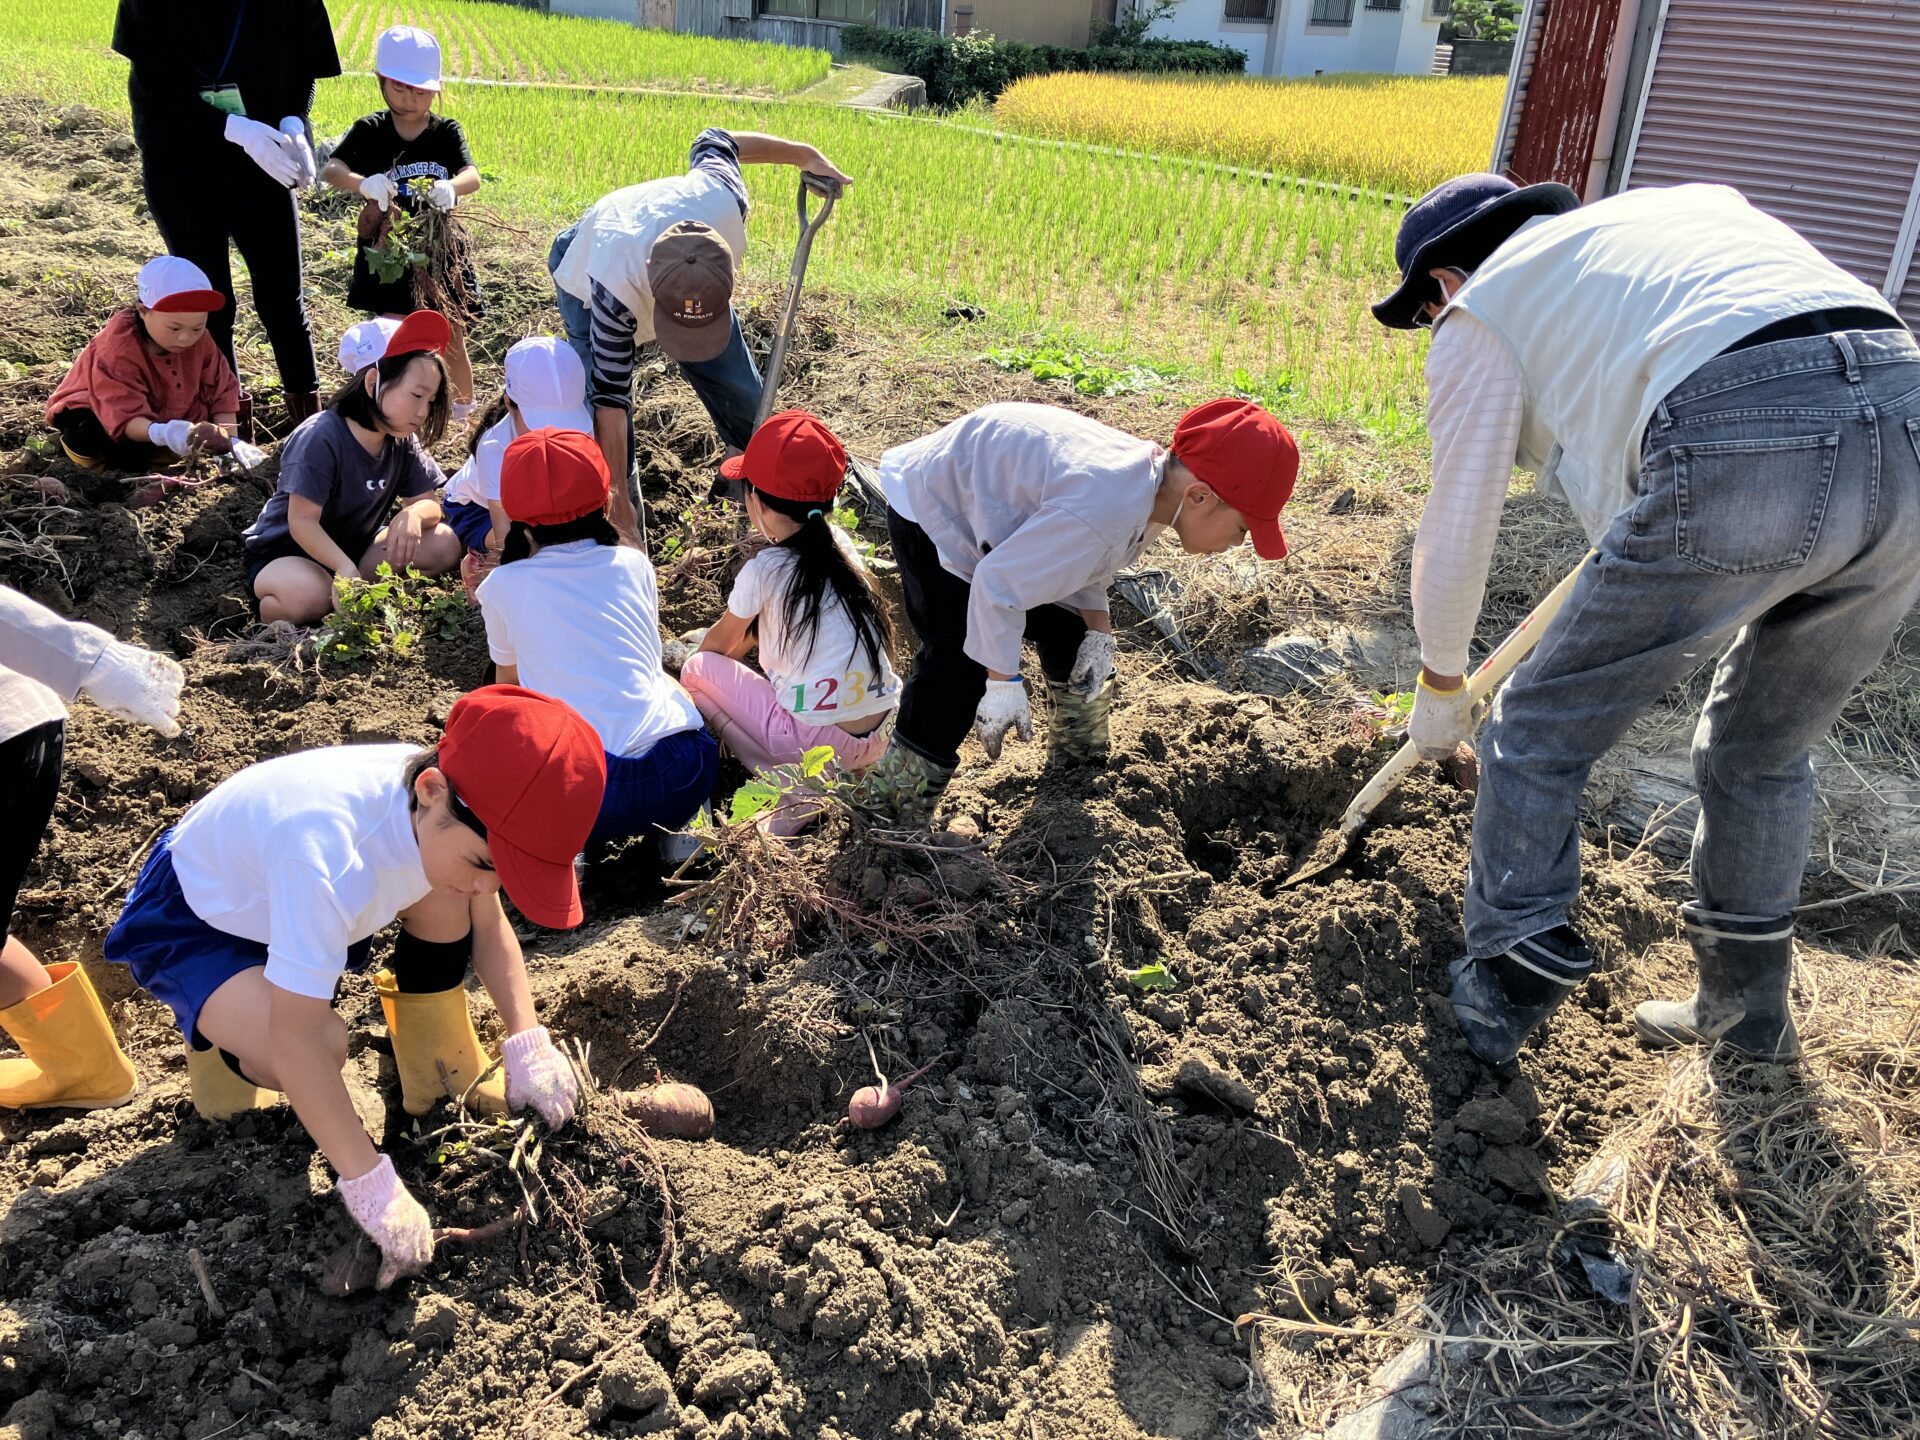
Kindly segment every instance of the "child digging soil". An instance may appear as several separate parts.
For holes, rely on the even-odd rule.
[[[161,451],[184,459],[195,445],[215,453],[227,453],[238,424],[240,397],[236,373],[208,332],[208,316],[227,303],[198,267],[174,256],[160,256],[146,263],[138,273],[135,304],[119,310],[81,352],[47,401],[45,419],[58,431],[65,455],[81,469],[148,470]]]
[[[460,122],[432,112],[442,86],[440,45],[431,32],[402,24],[383,32],[376,43],[375,70],[387,108],[362,117],[345,133],[320,175],[329,185],[367,200],[347,302],[358,309],[397,319],[420,307],[443,310],[451,327],[446,356],[454,394],[454,419],[463,421],[472,409],[474,381],[466,346],[467,328],[485,313],[477,279],[463,244],[452,259],[458,294],[436,293],[445,287],[422,287],[418,266],[409,266],[395,278],[382,279],[371,253],[388,242],[397,214],[411,218],[428,210],[449,217],[460,199],[476,193],[482,181]],[[443,227],[438,244],[453,244]],[[419,264],[432,266],[437,258],[430,254]]]
[[[83,693],[110,713],[175,736],[183,671],[172,659],[114,639],[98,627],[66,620],[10,588],[0,587],[0,792],[7,796],[7,825],[0,844],[0,1027],[19,1047],[23,1056],[0,1060],[0,1108],[103,1108],[122,1104],[136,1093],[136,1076],[81,965],[69,961],[45,967],[10,930],[15,898],[53,815],[62,773],[67,701]]]
[[[342,341],[340,359],[353,378],[334,396],[328,408],[302,424],[282,446],[278,486],[244,536],[244,570],[249,598],[261,620],[311,625],[334,609],[334,579],[372,579],[383,560],[398,573],[410,565],[431,576],[458,566],[463,550],[459,536],[445,523],[436,493],[444,476],[426,449],[440,440],[448,419],[448,380],[440,355],[447,342],[447,321],[433,312],[420,310],[401,322],[374,320],[351,327]],[[395,497],[406,502],[388,519]]]
[[[502,465],[502,501],[514,524],[501,563],[478,588],[491,657],[501,680],[562,699],[588,718],[604,743],[607,784],[591,839],[595,844],[675,830],[687,823],[711,794],[718,772],[718,748],[690,698],[662,668],[655,571],[643,550],[621,543],[606,515],[610,479],[598,444],[588,435],[548,428],[530,432],[509,444]]]
[[[338,1175],[343,1202],[383,1256],[379,1285],[421,1269],[432,1256],[433,1227],[358,1120],[343,1077],[348,1037],[331,1001],[343,973],[367,965],[372,937],[397,918],[402,924],[389,967],[375,976],[408,1114],[420,1115],[449,1096],[488,1112],[532,1106],[549,1126],[565,1125],[577,1104],[579,1080],[536,1017],[518,942],[500,903],[503,888],[536,924],[571,929],[583,918],[573,863],[599,808],[606,775],[599,742],[583,718],[559,701],[504,685],[482,689],[455,702],[436,750],[389,745],[331,747],[263,761],[224,781],[158,840],[104,944],[104,954],[170,1007],[186,1040],[192,1102],[205,1119],[225,1120],[266,1103],[268,1090],[281,1090]],[[504,1027],[505,1084],[482,1079],[489,1066],[473,1027],[462,983],[469,963],[484,984]]]
[[[681,680],[722,745],[753,770],[796,764],[808,749],[828,745],[841,772],[859,774],[879,759],[901,687],[892,663],[893,628],[858,552],[829,516],[846,472],[846,453],[840,442],[817,417],[795,410],[773,416],[756,432],[743,455],[722,464],[723,476],[746,483],[746,514],[770,545],[747,561],[735,581],[727,607],[681,670]],[[765,824],[775,834],[796,834],[817,811],[802,797],[790,797]],[[763,675],[740,662],[757,642]]]

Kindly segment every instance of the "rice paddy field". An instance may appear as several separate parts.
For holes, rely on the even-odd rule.
[[[1416,194],[1454,175],[1487,167],[1504,90],[1504,77],[1337,75],[1289,80],[1064,73],[1020,79],[1001,96],[992,113],[999,124],[1030,135],[1095,142],[1141,151],[1190,156],[1271,171]]]
[[[944,338],[953,328],[944,317],[960,306],[974,317],[950,342],[961,356],[1011,344],[1081,350],[1105,363],[1141,362],[1174,377],[1173,397],[1231,387],[1281,409],[1290,418],[1349,419],[1389,437],[1417,433],[1423,346],[1386,335],[1366,306],[1394,277],[1390,258],[1401,202],[1317,182],[1234,173],[1208,160],[1109,153],[1101,147],[769,98],[588,91],[559,85],[450,85],[441,108],[463,122],[486,179],[476,209],[527,229],[543,250],[546,236],[608,190],[672,172],[706,125],[770,131],[815,143],[857,181],[814,247],[808,283],[844,293],[877,322]],[[113,0],[46,0],[30,12],[9,10],[0,37],[0,89],[125,113],[125,63],[109,51]],[[419,21],[457,12],[458,52],[610,74],[610,50],[591,60],[526,59],[594,50],[611,34],[630,46],[624,80],[646,83],[646,46],[681,39],[608,24],[552,19],[504,5],[341,6],[342,47],[369,49],[372,25],[404,13]],[[760,218],[752,228],[749,281],[777,285],[790,260],[794,181],[790,171],[755,167],[747,177]],[[322,82],[313,118],[320,134],[337,134],[378,104],[378,91],[365,75]],[[690,41],[738,56],[749,67],[763,47]],[[1416,106],[1401,108],[1405,127],[1421,130]]]
[[[827,51],[764,43],[716,40],[637,27],[616,21],[556,16],[515,6],[446,0],[423,4],[393,3],[387,0],[336,0],[329,6],[342,63],[349,70],[370,69],[376,36],[393,24],[412,24],[428,29],[440,40],[448,77],[562,84],[701,90],[758,94],[786,94],[821,81],[831,68]]]

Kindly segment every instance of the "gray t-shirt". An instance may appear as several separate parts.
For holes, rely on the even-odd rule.
[[[370,456],[337,412],[328,409],[302,423],[282,445],[277,489],[244,536],[250,553],[278,544],[289,536],[289,497],[297,494],[322,505],[322,528],[356,562],[385,523],[396,498],[406,501],[434,492],[444,480],[441,469],[413,438],[387,438],[379,457]]]

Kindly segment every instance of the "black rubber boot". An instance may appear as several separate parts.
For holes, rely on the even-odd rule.
[[[1800,1049],[1788,999],[1792,965],[1792,917],[1770,919],[1718,913],[1687,904],[1681,911],[1699,974],[1697,991],[1685,1001],[1650,1001],[1635,1008],[1635,1028],[1642,1042],[1656,1049],[1687,1044],[1723,1044],[1755,1058],[1778,1061],[1796,1058]]]
[[[1564,924],[1521,941],[1501,955],[1454,962],[1451,997],[1457,1023],[1472,1052],[1486,1064],[1503,1064],[1515,1060],[1524,1041],[1592,972],[1594,957],[1576,930]]]

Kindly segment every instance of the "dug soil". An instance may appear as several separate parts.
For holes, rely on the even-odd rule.
[[[216,1128],[187,1105],[182,1048],[165,1010],[99,961],[99,942],[151,839],[217,782],[255,760],[305,747],[372,740],[430,743],[455,696],[481,682],[486,658],[477,617],[369,664],[316,666],[246,627],[238,540],[273,478],[220,479],[135,509],[124,481],[79,475],[49,450],[37,407],[153,246],[123,136],[101,117],[10,102],[0,109],[0,187],[12,232],[0,268],[0,578],[57,607],[183,659],[186,733],[169,741],[76,704],[58,813],[19,902],[19,932],[44,958],[88,961],[143,1081],[138,1098],[113,1112],[0,1118],[0,1435],[131,1437],[677,1435],[692,1440],[1296,1435],[1352,1391],[1372,1358],[1363,1337],[1420,1296],[1442,1255],[1543,1227],[1555,1194],[1654,1077],[1627,1037],[1622,997],[1652,992],[1645,951],[1674,933],[1672,905],[1614,866],[1589,879],[1583,917],[1607,963],[1513,1069],[1495,1073],[1467,1055],[1445,1006],[1471,798],[1425,773],[1385,805],[1354,862],[1322,885],[1275,891],[1386,751],[1348,712],[1181,681],[1144,623],[1130,634],[1107,769],[1050,769],[1040,743],[968,755],[949,806],[956,845],[834,821],[791,854],[732,846],[733,909],[710,862],[689,906],[643,844],[596,865],[578,932],[522,931],[540,1012],[610,1089],[670,1078],[704,1087],[718,1111],[711,1141],[647,1140],[598,1098],[585,1121],[545,1141],[403,1115],[379,1006],[363,979],[344,986],[355,1103],[439,1224],[474,1226],[533,1211],[490,1242],[442,1245],[430,1271],[385,1293],[326,1294],[322,1269],[353,1230],[305,1133],[284,1107]],[[809,307],[790,400],[817,409],[867,455],[994,395],[1088,403],[978,366],[956,373],[865,336],[830,300]],[[640,415],[668,629],[711,621],[727,566],[724,523],[698,508],[716,455],[698,406],[674,377],[648,376]],[[553,326],[534,244],[494,235],[483,247],[492,314],[476,345],[484,392],[513,337]],[[341,323],[340,211],[308,217],[316,338],[327,355]],[[888,1129],[853,1133],[839,1119],[875,1062],[891,1076],[931,1064]],[[1163,437],[1172,416],[1138,399],[1089,407]],[[1310,473],[1294,505],[1308,525],[1332,489]],[[1233,1324],[1253,1310],[1308,1324],[1295,1331]],[[769,339],[770,295],[749,318],[756,346]],[[256,334],[242,349],[250,379],[266,374]]]

